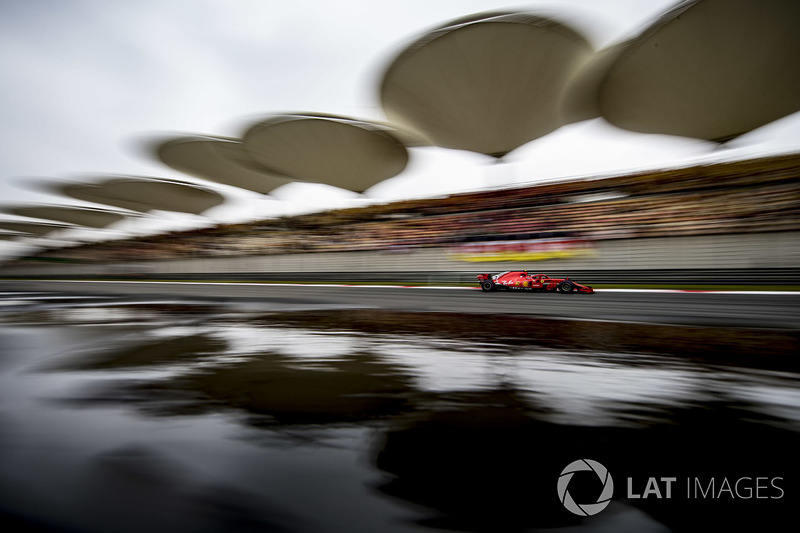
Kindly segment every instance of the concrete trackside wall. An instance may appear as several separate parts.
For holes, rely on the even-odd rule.
[[[1,276],[74,276],[208,274],[229,274],[303,272],[354,272],[495,271],[529,268],[547,272],[576,271],[710,269],[756,269],[797,268],[800,264],[800,231],[750,234],[609,240],[595,243],[596,253],[588,257],[521,262],[468,262],[455,260],[446,248],[427,248],[404,251],[376,251],[199,258],[174,260],[87,264],[36,264],[0,268]]]

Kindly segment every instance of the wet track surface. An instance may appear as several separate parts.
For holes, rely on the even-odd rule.
[[[707,327],[542,319],[534,309],[509,315],[439,311],[437,296],[457,295],[446,306],[486,300],[526,309],[534,295],[405,289],[397,302],[375,302],[374,309],[348,300],[351,291],[310,291],[291,298],[281,291],[268,299],[203,301],[171,297],[15,292],[0,293],[0,523],[6,531],[23,526],[45,531],[590,531],[696,531],[777,530],[794,518],[798,492],[796,452],[800,447],[800,332],[790,328]],[[568,464],[583,457],[601,462],[613,477],[614,489],[610,505],[596,516],[579,517],[566,510],[559,500],[558,477]],[[589,296],[540,295],[570,311],[588,302],[616,302],[617,310],[645,295],[612,294]],[[591,472],[578,472],[569,487],[571,497],[582,504],[596,501],[603,487]],[[364,289],[365,298],[393,297],[401,290]],[[430,305],[424,313],[398,310],[421,298]],[[709,308],[730,306],[734,300],[713,298]],[[642,498],[652,477],[661,489]],[[661,478],[674,478],[669,499]],[[774,300],[789,305],[793,297],[783,295]]]
[[[479,290],[463,290],[424,288],[301,286],[293,285],[119,282],[11,282],[0,286],[10,290],[48,290],[92,294],[126,294],[132,296],[171,296],[200,299],[235,299],[284,306],[302,306],[339,305],[413,311],[456,312],[491,314],[513,314],[533,316],[711,326],[732,326],[800,328],[800,294],[645,293],[599,292],[592,295],[520,292],[485,293]]]

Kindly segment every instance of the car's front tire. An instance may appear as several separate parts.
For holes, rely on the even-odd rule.
[[[561,293],[568,293],[572,292],[574,288],[574,284],[569,281],[563,281],[563,282],[559,284],[558,289]]]

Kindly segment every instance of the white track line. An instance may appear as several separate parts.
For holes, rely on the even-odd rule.
[[[130,280],[126,281],[78,280],[20,280],[20,282],[34,283],[39,282],[78,283],[132,284],[161,284],[219,286],[246,286],[259,287],[272,286],[295,287],[328,287],[351,288],[382,288],[411,289],[460,290],[480,290],[480,287],[426,286],[404,285],[368,285],[346,284],[318,284],[296,283],[254,283],[232,282],[207,282],[185,281],[138,281]],[[743,295],[800,295],[800,291],[765,291],[705,290],[659,289],[595,289],[595,292],[648,293],[700,293]]]
[[[761,291],[711,290],[664,289],[595,289],[595,292],[603,292],[656,293],[704,293],[721,294],[744,295],[800,295],[799,291]]]

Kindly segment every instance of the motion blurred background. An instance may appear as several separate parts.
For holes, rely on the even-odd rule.
[[[2,72],[5,118],[2,130],[2,250],[6,275],[201,274],[218,278],[245,271],[250,277],[296,271],[497,271],[548,258],[542,268],[570,272],[642,269],[789,268],[797,264],[795,159],[798,138],[795,10],[791,3],[707,2],[574,2],[511,7],[491,2],[377,6],[356,2],[330,6],[314,2],[292,6],[170,2],[132,7],[86,1],[66,7],[35,3],[4,7]],[[336,255],[283,257],[313,252]]]

